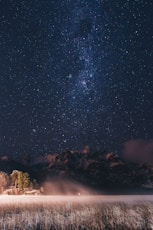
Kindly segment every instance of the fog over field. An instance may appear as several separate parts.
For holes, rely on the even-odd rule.
[[[112,203],[117,202],[131,203],[148,202],[153,202],[153,195],[112,195],[114,196],[108,195],[81,195],[79,194],[74,196],[70,195],[67,196],[63,195],[53,195],[45,196],[21,195],[14,195],[16,196],[10,195],[1,195],[0,198],[0,204],[21,204],[19,203],[26,204],[50,204],[48,203],[52,204],[57,203],[55,204],[64,203],[80,203],[89,204],[96,203],[96,204],[112,202]]]

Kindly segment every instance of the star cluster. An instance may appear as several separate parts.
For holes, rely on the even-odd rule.
[[[20,1],[2,1],[0,3],[0,154],[5,154],[17,156],[21,154],[28,153],[35,155],[68,149],[78,149],[85,145],[90,145],[94,149],[104,147],[114,150],[120,149],[121,144],[130,139],[153,139],[153,67],[152,63],[153,57],[153,22],[152,18],[153,6],[152,1],[142,0],[127,0],[123,1],[103,0],[80,0],[42,1],[38,0]]]

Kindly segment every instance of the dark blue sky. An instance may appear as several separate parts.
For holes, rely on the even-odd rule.
[[[127,0],[123,1],[115,0],[88,0],[42,1],[38,0],[20,1],[8,1],[0,0],[0,7],[0,154],[17,155],[28,153],[35,155],[70,149],[78,149],[87,144],[93,148],[106,147],[113,150],[120,149],[121,144],[130,139],[153,139],[153,33],[153,2],[144,0]]]

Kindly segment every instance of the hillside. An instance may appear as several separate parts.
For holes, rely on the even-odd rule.
[[[0,158],[0,171],[4,171],[8,173],[15,169],[29,172],[31,178],[35,178],[41,184],[47,181],[52,181],[56,179],[56,181],[67,180],[72,180],[77,182],[81,184],[95,189],[104,190],[123,190],[150,189],[152,192],[153,184],[153,166],[146,164],[139,164],[126,162],[122,160],[118,155],[113,153],[97,152],[92,153],[84,150],[79,152],[70,151],[66,151],[61,153],[55,154],[51,154],[44,157],[38,158],[34,161],[30,163],[21,163],[23,164],[7,159]]]

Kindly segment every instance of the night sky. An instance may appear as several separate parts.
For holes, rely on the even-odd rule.
[[[112,150],[120,150],[121,144],[130,139],[153,139],[153,0],[147,0],[64,0],[46,0],[42,1],[38,0],[0,0],[0,154],[16,156],[27,153],[34,155],[39,155],[71,149],[79,149],[88,144],[94,149],[105,147]]]

